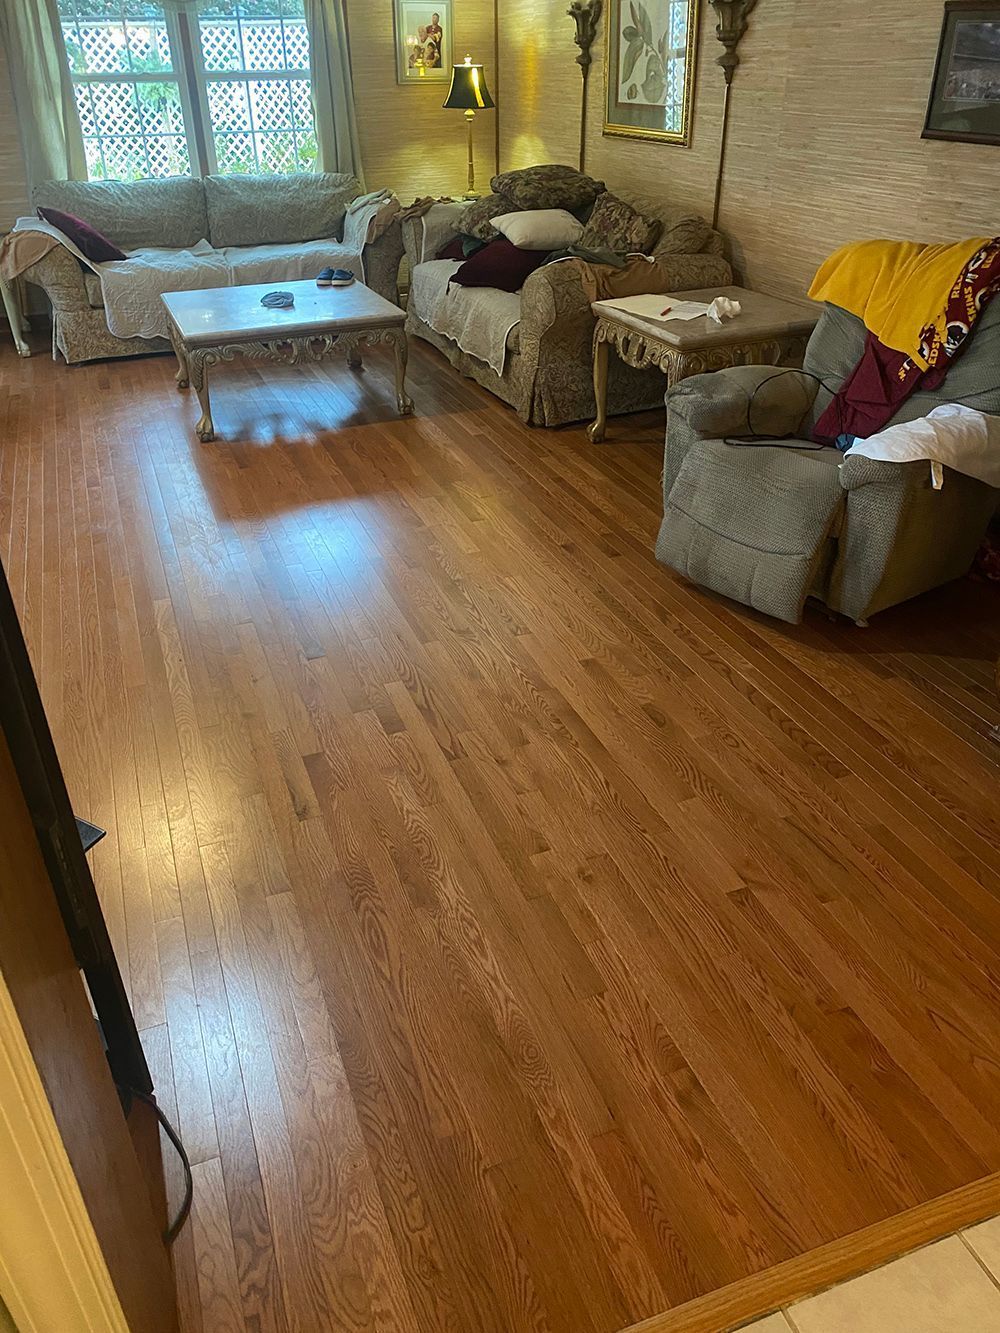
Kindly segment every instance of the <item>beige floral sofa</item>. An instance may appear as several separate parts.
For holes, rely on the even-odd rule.
[[[432,326],[427,296],[429,267],[444,264],[436,256],[447,243],[502,208],[505,199],[492,196],[471,206],[459,201],[438,204],[422,215],[403,220],[403,241],[411,276],[406,330],[436,346],[457,369],[512,406],[525,423],[552,426],[593,418],[595,411],[592,372],[593,290],[588,281],[588,265],[571,257],[540,267],[527,278],[511,311],[511,297],[499,293],[495,312],[485,303],[480,318],[515,322],[508,332],[502,370],[496,369]],[[700,217],[661,201],[616,188],[613,193],[644,215],[663,224],[652,250],[656,262],[656,283],[645,290],[666,291],[728,285],[733,273],[723,254],[723,238]],[[613,359],[609,374],[608,413],[620,414],[663,405],[664,377],[655,370],[636,371]],[[521,207],[548,207],[551,201],[539,181],[550,168],[533,168],[532,189],[521,194]],[[510,177],[493,180],[494,191]]]
[[[362,194],[357,180],[348,174],[304,174],[285,176],[229,176],[92,182],[54,181],[38,185],[31,195],[34,207],[55,208],[83,219],[131,256],[170,251],[194,265],[205,260],[205,252],[229,257],[230,276],[183,285],[216,286],[233,282],[288,281],[310,276],[327,266],[359,267],[366,283],[394,303],[398,303],[398,275],[402,254],[401,225],[398,216],[371,242],[359,241],[353,248],[353,263],[342,241],[348,209]],[[170,350],[164,337],[120,337],[110,331],[100,273],[86,268],[70,250],[59,244],[23,272],[24,279],[43,288],[52,306],[53,350],[71,363]]]

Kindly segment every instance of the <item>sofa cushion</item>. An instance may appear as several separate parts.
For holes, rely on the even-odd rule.
[[[208,223],[203,185],[200,179],[185,176],[133,181],[53,181],[41,183],[31,192],[34,207],[56,208],[79,217],[125,251],[148,248],[189,248],[208,236]]]
[[[597,199],[592,213],[578,243],[581,248],[594,251],[609,250],[618,253],[651,253],[662,229],[662,220],[646,217],[628,203],[610,192],[606,192]]]
[[[356,178],[346,173],[299,173],[290,175],[206,176],[204,182],[210,242],[217,247],[288,243],[340,237],[347,205],[360,193]]]
[[[575,244],[583,232],[583,225],[570,213],[563,209],[545,209],[523,210],[501,215],[492,219],[492,227],[519,248],[549,252],[566,248]]]
[[[516,208],[525,209],[560,208],[573,211],[589,206],[605,189],[604,182],[595,180],[569,166],[557,164],[544,164],[500,174],[491,179],[491,188],[494,193],[507,197]]]
[[[127,259],[126,254],[109,240],[104,234],[81,219],[56,208],[38,207],[38,216],[62,233],[80,252],[86,258],[95,263]]]
[[[496,239],[496,233],[491,224],[493,218],[509,212],[514,206],[510,200],[497,194],[490,194],[471,203],[460,215],[458,221],[458,228],[464,234],[488,241]]]
[[[544,262],[547,252],[519,248],[505,238],[501,238],[486,246],[464,262],[451,278],[451,282],[468,287],[487,287],[510,293],[519,291],[530,274]]]

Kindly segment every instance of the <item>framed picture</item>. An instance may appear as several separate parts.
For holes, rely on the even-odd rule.
[[[986,3],[981,0],[947,0],[931,91],[923,133],[924,138],[953,140],[1000,145],[1000,2]]]
[[[685,145],[689,142],[698,31],[698,0],[608,0],[605,51],[606,105],[604,123],[604,134],[652,139]]]
[[[452,43],[452,0],[441,0],[437,3],[424,3],[420,0],[394,0],[394,20],[397,72],[397,84],[415,84],[423,82],[450,82],[453,62]]]

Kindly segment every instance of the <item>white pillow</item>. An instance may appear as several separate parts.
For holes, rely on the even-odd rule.
[[[491,221],[492,226],[518,248],[539,251],[549,251],[562,249],[575,244],[583,233],[583,225],[568,211],[561,209],[540,209],[513,212],[494,217]]]

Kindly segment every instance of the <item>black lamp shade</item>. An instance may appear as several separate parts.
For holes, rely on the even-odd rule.
[[[496,106],[487,87],[483,71],[483,65],[467,62],[454,65],[450,90],[443,107],[447,108],[469,110],[489,109]]]

